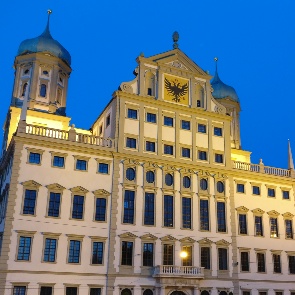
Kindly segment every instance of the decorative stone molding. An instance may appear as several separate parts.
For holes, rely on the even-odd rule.
[[[94,191],[93,192],[94,196],[99,197],[104,196],[102,197],[107,197],[111,195],[111,193],[103,189],[98,189]]]
[[[74,193],[80,193],[84,194],[89,192],[88,190],[80,186],[77,186],[70,189],[70,191]]]
[[[281,215],[286,219],[292,219],[294,216],[292,213],[288,212],[284,213]]]
[[[139,237],[143,240],[155,240],[159,239],[155,236],[149,233],[150,234],[146,234]]]
[[[255,208],[257,209],[253,209],[252,212],[256,215],[262,215],[266,212],[259,208]]]
[[[42,185],[33,180],[28,180],[30,181],[26,181],[22,183],[23,186],[27,188],[37,189]]]
[[[270,210],[272,211],[267,212],[268,215],[272,217],[276,217],[280,215],[280,213],[275,210]]]
[[[243,206],[239,206],[241,207],[236,208],[237,212],[242,213],[246,213],[250,210],[249,209]]]
[[[215,241],[216,245],[221,246],[229,246],[230,244],[231,243],[227,241],[223,239],[221,240],[220,240],[216,242]]]
[[[130,232],[128,232],[126,233],[120,234],[119,237],[121,238],[125,238],[134,239],[138,237],[139,236],[137,236],[134,234]]]
[[[213,243],[213,241],[207,238],[202,238],[204,239],[199,240],[198,243],[203,245],[204,244],[209,245]]]
[[[181,243],[193,243],[197,241],[195,240],[190,237],[186,237],[179,240]]]
[[[167,235],[159,239],[162,241],[168,241],[172,242],[177,241],[177,239],[170,235]]]

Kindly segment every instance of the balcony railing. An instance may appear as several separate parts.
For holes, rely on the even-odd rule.
[[[153,276],[156,277],[185,277],[200,278],[204,278],[204,271],[202,267],[190,266],[185,266],[165,265],[159,265],[154,268],[154,272]]]
[[[37,125],[27,124],[24,122],[20,122],[17,132],[51,138],[65,140],[74,142],[87,144],[105,147],[114,148],[114,140],[109,138],[104,138],[88,134],[77,133],[73,125],[70,130],[64,130],[51,128]]]
[[[286,177],[295,177],[292,175],[292,171],[288,169],[276,168],[277,167],[264,166],[264,164],[262,162],[259,164],[246,163],[244,162],[233,161],[233,168],[236,169],[247,171],[262,173],[268,174],[271,175]]]

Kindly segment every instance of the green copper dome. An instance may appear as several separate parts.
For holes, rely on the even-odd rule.
[[[47,52],[51,54],[56,57],[60,58],[70,66],[71,64],[71,56],[67,50],[57,41],[53,39],[50,33],[49,26],[49,15],[47,25],[43,33],[39,36],[35,38],[29,39],[24,40],[20,45],[18,50],[17,55],[23,55],[31,53],[43,52]]]

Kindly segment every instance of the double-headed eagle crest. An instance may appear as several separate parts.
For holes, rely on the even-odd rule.
[[[171,99],[177,102],[180,102],[180,99],[187,94],[188,90],[188,83],[181,85],[180,84],[176,78],[175,80],[170,82],[166,77],[165,80],[165,87],[168,93],[174,97]]]

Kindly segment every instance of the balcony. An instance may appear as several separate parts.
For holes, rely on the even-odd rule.
[[[165,265],[159,265],[154,268],[154,270],[153,277],[157,277],[162,278],[167,277],[172,278],[170,277],[177,278],[194,278],[203,279],[204,277],[204,268],[200,267],[192,266],[185,266]]]

